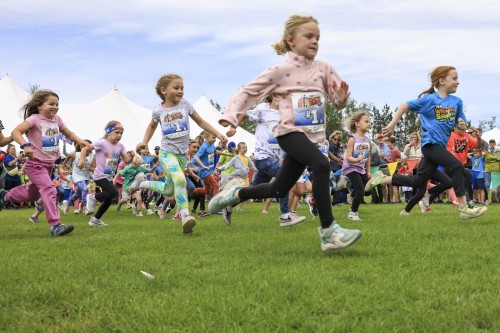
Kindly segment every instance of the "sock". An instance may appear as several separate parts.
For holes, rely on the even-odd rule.
[[[187,208],[181,208],[179,212],[182,218],[184,218],[188,216],[190,216],[189,209]]]
[[[282,214],[281,214],[280,218],[283,219],[288,219],[290,217],[290,213],[284,213]]]

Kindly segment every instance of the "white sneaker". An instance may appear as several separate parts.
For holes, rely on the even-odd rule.
[[[137,215],[139,214],[140,210],[138,207],[137,202],[133,202],[132,204],[132,208],[134,215],[138,216]]]
[[[422,214],[426,214],[428,210],[428,205],[427,207],[423,201],[422,199],[420,202],[419,200],[419,206]]]
[[[140,211],[135,215],[138,217],[143,217],[143,213]]]
[[[89,212],[86,206],[84,206],[83,209],[84,215],[87,216],[93,213],[90,212],[90,210]]]
[[[182,218],[182,225],[183,233],[187,234],[192,232],[196,224],[196,221],[194,217],[189,215],[187,216]]]
[[[363,220],[359,217],[358,212],[354,212],[350,211],[348,214],[348,219],[355,221],[361,221]]]
[[[82,209],[82,207],[80,204],[77,209],[76,207],[75,211],[74,209],[74,214],[80,214]]]
[[[404,210],[403,209],[400,213],[401,216],[409,216],[410,215],[409,212],[408,212]]]
[[[101,220],[94,217],[92,217],[88,224],[89,226],[94,227],[106,227],[109,225],[107,224],[106,224]]]
[[[95,208],[97,203],[97,201],[95,198],[95,194],[88,194],[86,198],[87,204],[86,203],[86,207],[88,211],[88,212],[93,213],[95,212]]]
[[[429,206],[429,202],[430,196],[428,191],[426,191],[424,197],[422,199],[423,204],[427,207]]]
[[[132,208],[132,204],[131,203],[127,203],[126,206],[127,209],[131,209]]]
[[[291,213],[290,213],[288,217],[289,218],[284,218],[280,217],[279,219],[281,228],[282,227],[288,227],[299,223],[304,221],[307,218],[304,216],[299,216],[295,214]]]
[[[67,200],[64,200],[63,202],[57,205],[60,210],[65,214],[63,215],[68,215],[69,211],[69,205]]]
[[[148,207],[146,214],[149,215],[154,215],[155,213],[149,208]]]

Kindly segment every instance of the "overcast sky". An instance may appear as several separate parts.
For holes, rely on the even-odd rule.
[[[500,94],[500,0],[459,1],[449,0],[389,1],[288,0],[282,1],[192,0],[176,1],[165,0],[79,1],[35,0],[1,0],[0,7],[0,75],[8,74],[19,85],[27,91],[30,83],[56,91],[60,96],[62,105],[88,102],[103,96],[116,85],[122,93],[137,104],[150,108],[160,102],[153,89],[157,80],[163,73],[174,72],[184,77],[185,97],[193,103],[203,94],[224,106],[235,92],[269,66],[282,61],[270,45],[280,39],[286,19],[293,14],[311,14],[319,20],[321,33],[320,48],[317,58],[329,62],[350,85],[351,96],[359,102],[372,103],[380,109],[387,103],[393,111],[401,102],[412,99],[429,86],[428,73],[437,65],[452,65],[458,68],[460,84],[457,94],[464,101],[467,117],[475,123],[499,114]]]

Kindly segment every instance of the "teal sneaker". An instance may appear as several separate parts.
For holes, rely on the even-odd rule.
[[[51,228],[51,235],[54,237],[66,235],[70,233],[74,230],[74,226],[73,225],[69,225],[59,224]]]
[[[369,180],[365,186],[365,192],[369,192],[370,191],[376,186],[382,183],[383,179],[386,177],[388,177],[380,170],[373,174],[371,179]]]
[[[327,232],[323,234],[322,232],[322,228],[318,226],[318,231],[321,241],[321,247],[322,251],[327,252],[341,250],[350,246],[356,242],[362,235],[361,231],[357,230],[351,230],[340,227],[335,221],[329,227]]]
[[[239,179],[234,179],[227,183],[223,190],[214,196],[210,201],[208,205],[208,209],[210,214],[215,214],[222,210],[223,208],[236,205],[240,200],[235,196],[235,192],[241,188],[244,187],[242,183]]]

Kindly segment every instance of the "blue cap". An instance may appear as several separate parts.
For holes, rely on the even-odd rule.
[[[236,148],[236,144],[233,142],[229,142],[227,148],[228,146],[228,151],[231,152]]]

